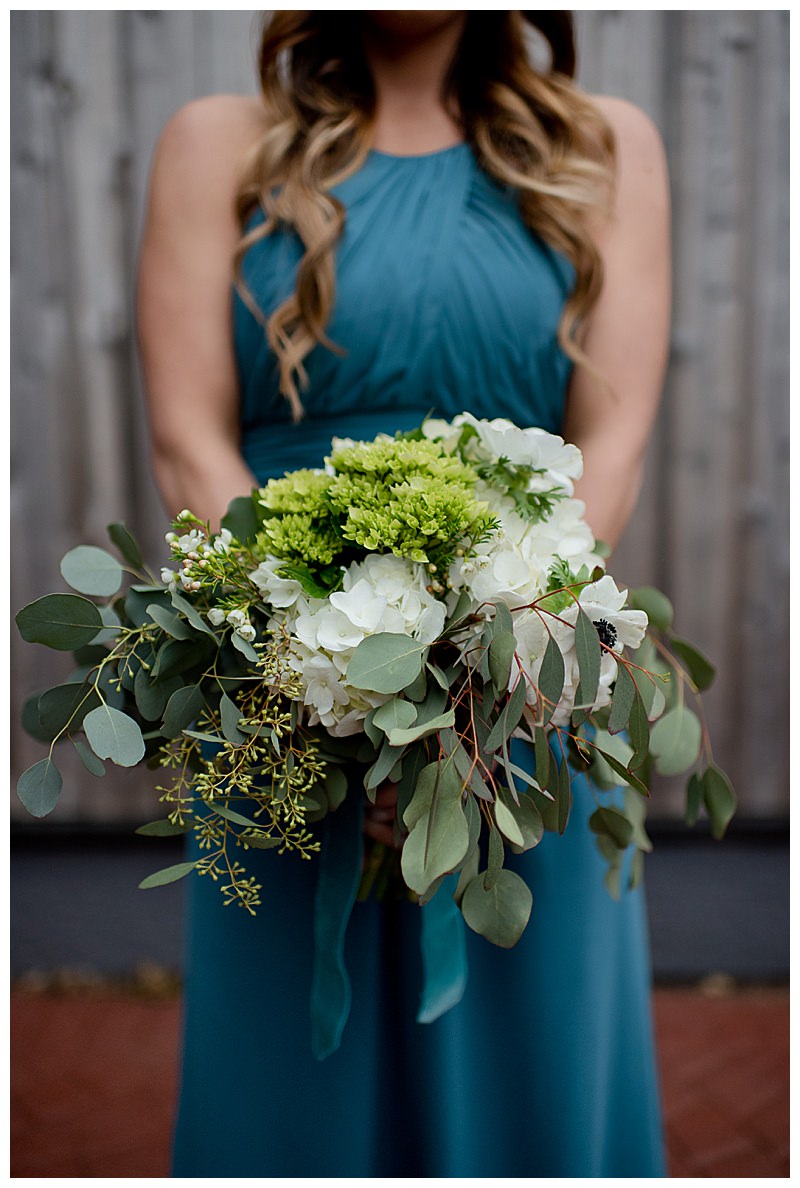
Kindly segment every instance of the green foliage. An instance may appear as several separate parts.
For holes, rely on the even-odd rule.
[[[654,724],[650,736],[650,747],[655,758],[656,770],[662,775],[676,775],[685,771],[695,763],[699,755],[702,739],[702,729],[697,715],[686,706],[679,705],[668,711]]]
[[[34,764],[20,775],[17,785],[17,791],[19,798],[29,813],[38,818],[44,817],[53,810],[59,798],[62,786],[62,776],[49,756]]]
[[[529,920],[532,907],[532,895],[526,884],[516,873],[504,869],[499,872],[490,889],[485,888],[484,876],[479,874],[470,882],[464,893],[461,906],[465,921],[472,930],[483,936],[492,943],[504,948],[511,948],[517,943]]]
[[[107,531],[112,543],[116,545],[124,560],[135,569],[141,569],[144,563],[140,548],[138,544],[124,523],[115,522],[107,526]]]
[[[363,639],[355,649],[348,667],[348,683],[357,688],[371,690],[379,693],[394,694],[401,692],[418,677],[429,649],[404,634],[379,633]]]
[[[183,862],[163,869],[148,876],[138,884],[140,889],[149,889],[166,885],[179,880],[187,875],[198,866],[197,862]]]
[[[92,710],[85,717],[83,725],[89,744],[99,759],[109,758],[117,765],[127,767],[135,766],[145,755],[145,745],[140,728],[133,720],[123,712],[103,704]]]
[[[87,599],[76,595],[54,593],[40,598],[22,608],[16,615],[16,622],[21,635],[28,642],[37,642],[57,650],[71,651],[84,645],[92,643],[103,625],[103,620],[97,607]]]
[[[631,608],[644,611],[647,615],[651,626],[662,631],[667,631],[671,626],[674,614],[672,605],[668,598],[660,591],[652,587],[640,587],[629,591],[628,602]]]
[[[62,560],[60,568],[62,575],[69,585],[80,593],[103,597],[111,596],[117,592],[122,582],[122,569],[118,561],[104,550],[93,546],[79,546],[66,554]]]

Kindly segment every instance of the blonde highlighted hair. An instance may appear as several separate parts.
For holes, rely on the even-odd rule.
[[[266,17],[258,61],[265,112],[264,132],[245,162],[236,205],[241,223],[260,205],[266,220],[243,235],[234,258],[237,281],[243,300],[265,326],[268,341],[278,360],[281,389],[297,421],[303,414],[300,390],[308,383],[303,361],[316,344],[341,351],[325,334],[335,295],[335,247],[344,226],[346,211],[331,189],[361,166],[370,148],[375,96],[358,29],[359,12],[276,11]],[[465,28],[445,82],[445,96],[457,112],[464,136],[487,175],[516,188],[521,215],[529,229],[572,261],[577,279],[558,326],[561,346],[574,362],[590,366],[581,348],[581,331],[602,287],[602,261],[588,228],[589,214],[609,203],[615,150],[611,130],[595,106],[571,82],[575,61],[571,17],[563,12],[500,12],[468,12]],[[293,228],[304,247],[293,294],[266,318],[241,280],[241,262],[248,248],[280,226]],[[531,65],[525,34],[525,18],[545,37],[551,52],[551,68],[541,73]]]

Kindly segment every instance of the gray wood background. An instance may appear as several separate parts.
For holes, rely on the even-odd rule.
[[[681,632],[709,652],[720,671],[706,704],[716,757],[735,779],[744,815],[782,815],[788,808],[788,10],[579,12],[580,81],[591,91],[628,97],[646,110],[664,135],[671,171],[674,212],[674,315],[670,368],[641,502],[613,568],[626,584],[656,584],[672,595]],[[175,109],[193,97],[214,92],[254,90],[258,14],[247,11],[12,11],[11,15],[11,170],[12,610],[62,584],[57,563],[75,543],[106,543],[105,524],[121,518],[136,532],[154,566],[161,563],[166,520],[151,478],[132,321],[135,262],[150,160],[158,132]],[[116,771],[99,782],[62,754],[65,791],[54,821],[132,821],[155,816],[152,774]],[[41,647],[21,645],[11,627],[12,778],[43,753],[17,726],[23,698],[68,673],[69,660]],[[667,817],[681,809],[677,787],[664,786],[653,811]],[[25,816],[12,794],[12,814]]]

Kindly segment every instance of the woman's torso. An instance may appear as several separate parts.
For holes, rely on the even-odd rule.
[[[557,328],[574,276],[571,264],[527,230],[513,194],[482,173],[469,146],[462,144],[432,154],[402,158],[372,151],[359,171],[333,189],[346,208],[345,228],[336,250],[336,299],[327,333],[345,351],[342,355],[317,345],[305,361],[310,384],[301,394],[307,417],[292,425],[288,404],[279,392],[276,360],[266,343],[264,330],[237,294],[234,300],[234,335],[241,394],[242,451],[259,480],[296,466],[320,465],[333,435],[371,437],[375,432],[412,428],[430,413],[448,417],[465,410],[484,417],[504,416],[520,424],[560,430],[570,363],[557,343]],[[292,292],[302,246],[294,231],[282,230],[258,242],[244,257],[243,280],[266,317]]]

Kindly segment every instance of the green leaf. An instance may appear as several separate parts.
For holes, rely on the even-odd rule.
[[[41,694],[38,706],[39,725],[49,743],[67,726],[72,730],[77,731],[87,713],[102,703],[94,688],[86,684],[68,683],[54,687]]]
[[[216,641],[215,633],[209,624],[188,600],[176,590],[171,590],[170,595],[170,600],[174,608],[182,614],[196,630],[210,636]]]
[[[700,750],[702,738],[702,729],[696,714],[684,705],[679,705],[668,712],[654,724],[650,736],[650,749],[655,758],[656,770],[662,775],[673,775],[683,773],[697,760]]]
[[[650,795],[649,790],[639,777],[607,750],[600,748],[599,753],[612,770],[622,777],[623,781],[627,784],[633,787],[641,794],[646,797]]]
[[[163,869],[147,877],[138,885],[140,889],[148,889],[165,885],[179,880],[191,872],[196,867],[196,862],[184,862]]]
[[[506,948],[511,948],[517,943],[529,920],[532,906],[532,896],[530,890],[521,878],[512,871],[502,869],[490,891],[484,888],[484,877],[480,874],[469,883],[461,901],[461,908],[465,921],[470,928],[494,944]]]
[[[660,717],[664,711],[666,704],[666,698],[660,681],[657,676],[650,677],[646,671],[634,670],[633,677],[643,702],[649,721],[654,721]]]
[[[625,814],[631,823],[633,829],[631,841],[638,849],[644,852],[651,852],[653,848],[652,842],[645,828],[647,809],[645,801],[636,791],[627,787],[624,791],[624,798]]]
[[[162,718],[168,701],[174,692],[183,685],[179,675],[168,677],[162,681],[153,681],[150,674],[142,667],[137,670],[134,680],[134,695],[137,707],[142,717],[149,721],[156,721]]]
[[[613,736],[599,728],[594,735],[593,741],[596,747],[592,749],[592,778],[603,787],[623,786],[628,784],[627,775],[619,774],[626,771],[633,754],[632,748],[626,740],[618,735]],[[611,754],[620,764],[619,770],[611,767],[604,759],[604,753]]]
[[[119,617],[111,605],[104,605],[99,608],[99,612],[102,625],[101,629],[93,638],[91,643],[98,645],[112,642],[117,638],[121,623]]]
[[[99,609],[89,600],[76,595],[55,593],[47,595],[23,607],[16,615],[16,622],[21,635],[28,642],[37,642],[57,650],[70,651],[92,642],[104,624]]]
[[[549,636],[538,679],[538,690],[543,701],[543,713],[540,725],[545,726],[550,720],[562,695],[564,683],[565,673],[563,656],[554,637]]]
[[[172,694],[167,704],[162,721],[162,733],[168,738],[178,738],[183,730],[193,724],[203,709],[204,703],[203,695],[199,685],[192,685],[179,688]]]
[[[515,852],[524,852],[536,846],[542,839],[544,832],[544,825],[542,817],[530,794],[522,794],[518,805],[507,803],[503,797],[504,805],[512,815],[516,825],[522,835],[522,843],[513,847]]]
[[[484,889],[488,891],[492,890],[503,867],[504,855],[504,848],[500,828],[489,828],[488,835],[487,868],[484,878]]]
[[[641,883],[644,871],[644,857],[642,849],[636,849],[632,856],[627,887],[629,891],[635,890]]]
[[[336,810],[345,799],[348,789],[348,782],[346,774],[341,767],[332,764],[327,767],[323,780],[323,784],[331,810]]]
[[[48,757],[34,764],[21,774],[17,783],[17,791],[19,798],[28,812],[39,819],[51,812],[57,803],[62,787],[62,778],[52,759]]]
[[[401,866],[406,885],[420,895],[425,894],[436,879],[455,869],[466,855],[469,842],[469,827],[460,801],[461,783],[453,764],[443,763],[432,792],[429,810],[417,818],[403,846],[401,857]],[[409,809],[414,807],[416,796]]]
[[[490,731],[483,748],[488,752],[494,751],[510,738],[522,715],[525,705],[526,684],[524,678],[520,677],[504,706],[499,718]]]
[[[618,848],[623,849],[629,845],[633,835],[633,825],[620,810],[613,808],[600,807],[593,812],[589,819],[589,827],[595,834],[604,834],[610,838]]]
[[[712,684],[716,674],[716,668],[697,649],[684,640],[673,637],[668,644],[670,648],[685,665],[694,684],[698,691],[702,691],[708,688]]]
[[[258,823],[228,807],[228,805],[215,798],[204,802],[207,808],[229,822],[251,829],[259,829]]]
[[[231,501],[225,514],[221,520],[221,527],[228,529],[237,540],[244,545],[254,540],[261,528],[261,521],[256,509],[252,495],[236,497]]]
[[[387,736],[394,730],[401,730],[410,727],[417,717],[417,706],[400,697],[396,697],[374,711],[372,722],[377,727]],[[392,745],[398,745],[391,740]]]
[[[691,776],[687,784],[686,797],[686,804],[684,816],[687,825],[691,826],[695,825],[699,815],[700,808],[703,802],[703,785],[702,780],[699,774],[695,772]]]
[[[117,592],[122,582],[123,571],[118,561],[110,554],[103,549],[92,546],[78,546],[66,554],[61,562],[60,569],[63,577],[69,585],[80,593],[104,597],[109,597]]]
[[[123,522],[115,522],[107,526],[107,531],[111,540],[119,550],[125,561],[134,568],[139,569],[143,567],[143,558],[138,544]]]
[[[422,645],[405,634],[395,634],[383,632],[366,638],[360,642],[354,651],[349,663],[347,673],[347,683],[357,688],[388,694],[400,693],[418,677],[427,654],[427,645]]]
[[[245,742],[247,735],[242,732],[237,725],[243,714],[235,703],[227,694],[223,693],[220,699],[220,711],[222,732],[225,738],[231,745],[238,746]]]
[[[158,837],[179,835],[187,833],[192,827],[190,823],[179,823],[173,822],[168,819],[161,819],[159,820],[147,823],[139,827],[135,831],[136,833],[144,836],[158,836]]]
[[[636,696],[636,684],[627,667],[622,661],[617,660],[617,672],[611,704],[611,712],[608,725],[608,733],[617,734],[627,726],[630,715]]]
[[[117,765],[126,767],[135,766],[145,755],[145,744],[139,726],[123,712],[107,705],[101,705],[89,713],[84,720],[83,727],[92,750],[101,759],[108,758]]]
[[[562,836],[567,827],[572,801],[569,767],[566,757],[562,754],[561,761],[558,765],[558,788],[556,800],[558,831]]]
[[[585,717],[596,700],[599,682],[601,654],[601,649],[597,629],[581,607],[579,608],[575,628],[575,642],[580,678],[576,692],[575,703],[578,715]]]
[[[703,800],[711,821],[713,837],[721,840],[736,809],[736,797],[730,782],[724,772],[712,764],[702,775]]]
[[[94,751],[90,751],[83,739],[73,739],[73,745],[81,762],[88,772],[92,773],[93,776],[106,776],[106,765],[101,763]]]
[[[392,747],[387,739],[383,745],[376,759],[365,775],[364,780],[365,789],[372,791],[387,779],[397,764],[402,758],[404,753],[403,749]]]
[[[650,744],[650,730],[646,711],[641,696],[634,687],[634,698],[628,724],[630,741],[633,748],[633,755],[628,764],[634,769],[638,769],[647,760]]]
[[[257,653],[251,644],[234,631],[231,634],[230,639],[233,646],[239,652],[252,664],[256,664],[259,658]]]
[[[42,729],[39,719],[38,706],[39,699],[44,694],[40,692],[35,692],[28,697],[23,704],[21,718],[23,729],[32,737],[38,741],[48,743],[52,741],[47,732]]]
[[[133,584],[126,592],[123,605],[125,614],[133,625],[140,627],[149,622],[150,618],[147,608],[155,603],[167,609],[171,604],[168,590],[163,588],[141,587]]]
[[[151,603],[146,607],[148,616],[166,633],[173,638],[180,640],[193,639],[195,634],[185,622],[175,614],[156,603]]]
[[[673,608],[669,599],[660,591],[653,587],[640,587],[630,591],[628,597],[628,606],[632,609],[642,610],[647,614],[650,625],[659,630],[667,631],[671,625],[673,617]]]
[[[495,634],[489,647],[488,662],[491,679],[500,696],[507,691],[510,677],[512,663],[516,648],[516,639],[511,631],[500,631]]]
[[[455,714],[453,708],[443,714],[412,726],[406,729],[393,729],[389,735],[389,742],[394,747],[401,747],[436,732],[454,726]]]
[[[316,572],[304,563],[287,561],[276,571],[278,577],[297,581],[301,586],[304,592],[314,598],[325,599],[333,592],[341,587],[342,581],[342,567],[329,566],[324,571]]]
[[[524,843],[524,837],[513,813],[499,798],[495,804],[495,815],[499,831],[503,834],[510,843],[522,847]]]
[[[427,662],[425,667],[431,674],[439,685],[445,691],[449,689],[449,682],[444,672],[434,664]]]

